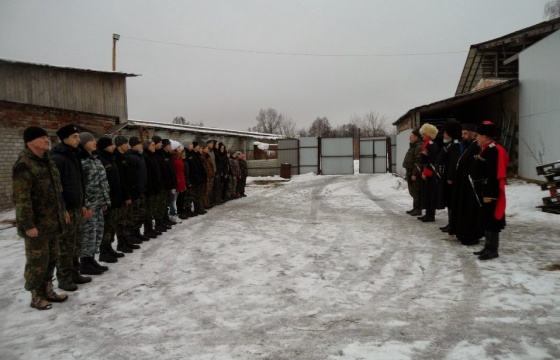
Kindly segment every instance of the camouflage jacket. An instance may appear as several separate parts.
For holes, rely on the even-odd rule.
[[[409,148],[404,158],[402,166],[405,168],[408,175],[413,175],[420,176],[421,173],[417,166],[421,163],[421,151],[423,143],[419,138],[415,143],[411,143]]]
[[[24,237],[27,230],[37,228],[39,233],[53,234],[61,233],[65,225],[65,215],[66,211],[62,195],[62,187],[58,170],[47,153],[41,158],[32,153],[27,147],[20,154],[13,167],[13,198],[15,207],[18,235]]]
[[[230,158],[229,160],[231,171],[232,176],[239,178],[240,174],[240,169],[239,162],[235,159]]]
[[[86,154],[81,157],[81,162],[83,170],[85,182],[85,207],[89,209],[95,206],[111,205],[110,190],[106,172],[103,164],[96,154],[89,155],[85,150],[81,153]]]
[[[214,177],[215,173],[215,168],[213,164],[212,158],[211,158],[210,154],[202,154],[201,156],[204,164],[207,175],[207,179],[210,179]]]

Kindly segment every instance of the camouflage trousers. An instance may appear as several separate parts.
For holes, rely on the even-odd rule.
[[[211,205],[212,201],[212,194],[214,181],[212,177],[207,180],[206,184],[203,184],[203,189],[201,201],[203,207],[208,207]]]
[[[118,212],[117,225],[117,229],[116,233],[119,238],[129,236],[132,234],[132,229],[134,224],[133,209],[133,204],[127,205],[126,204],[121,208],[120,208]]]
[[[155,210],[157,206],[157,196],[159,195],[147,195],[145,199],[145,208],[143,221],[145,231],[148,227],[149,223],[151,228],[152,221],[156,218],[156,212]]]
[[[169,197],[169,191],[167,190],[161,190],[161,192],[157,195],[157,205],[155,210],[156,212],[154,216],[155,220],[159,222],[160,222],[168,216]]]
[[[25,285],[25,289],[29,291],[38,289],[43,285],[45,281],[53,278],[54,272],[59,255],[59,234],[44,234],[39,229],[39,236],[32,238],[25,236],[24,239],[25,245],[26,263],[24,273]]]
[[[117,228],[117,222],[120,208],[109,208],[104,214],[104,222],[103,237],[100,245],[102,246],[111,245],[113,242],[116,234]]]
[[[104,216],[103,211],[101,206],[94,206],[91,210],[93,214],[92,218],[88,219],[84,219],[83,228],[83,244],[81,252],[81,257],[92,257],[99,252],[99,247],[102,241],[103,236],[104,232]]]
[[[237,187],[237,193],[243,194],[245,192],[246,182],[246,177],[242,177],[242,178],[238,180]]]
[[[195,197],[194,190],[192,185],[188,185],[185,194],[184,210],[188,212],[193,210],[193,206]]]
[[[413,208],[418,209],[420,209],[421,205],[420,198],[420,184],[419,179],[413,180],[411,179],[411,175],[407,174],[407,181],[409,193],[413,199]]]
[[[228,199],[233,199],[235,196],[237,189],[238,176],[232,176],[228,185],[227,196]]]
[[[139,229],[143,224],[145,216],[145,210],[146,204],[144,195],[141,195],[138,199],[134,200],[132,204],[132,213],[133,223],[132,228],[135,229]]]
[[[59,283],[65,283],[72,282],[72,276],[79,274],[80,266],[79,258],[80,258],[82,248],[83,232],[83,217],[81,208],[68,210],[70,217],[70,223],[66,225],[63,233],[60,238],[59,245],[60,253],[57,264],[57,278]]]

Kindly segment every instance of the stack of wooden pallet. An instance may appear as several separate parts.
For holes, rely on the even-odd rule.
[[[547,182],[541,186],[542,191],[550,191],[550,196],[543,197],[543,205],[539,206],[542,210],[542,211],[551,213],[560,214],[560,161],[540,166],[536,168],[538,175],[543,175],[546,179]]]

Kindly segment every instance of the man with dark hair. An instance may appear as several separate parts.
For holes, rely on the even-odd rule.
[[[60,255],[57,267],[58,288],[68,291],[74,291],[78,289],[78,285],[92,281],[90,277],[84,277],[80,275],[80,260],[83,236],[83,218],[91,218],[92,212],[84,208],[84,200],[85,192],[84,181],[78,146],[80,142],[79,132],[75,125],[71,124],[58,129],[57,134],[62,142],[53,148],[51,152],[51,157],[58,169],[63,190],[62,194],[66,209],[70,216],[70,222],[66,227],[60,242]]]
[[[48,155],[48,151],[50,143],[47,132],[43,128],[33,126],[25,129],[23,136],[25,148],[20,154],[13,167],[13,196],[15,207],[17,231],[19,236],[23,238],[25,243],[26,262],[24,274],[25,282],[25,289],[31,292],[32,299],[30,306],[39,310],[46,310],[52,307],[51,302],[61,302],[66,300],[69,296],[56,294],[53,289],[52,281],[59,254],[59,240],[65,226],[70,220],[69,214],[66,212],[64,202],[61,196],[62,188],[57,168]]]
[[[509,157],[505,149],[494,140],[497,135],[496,125],[492,122],[487,120],[479,124],[477,141],[480,148],[480,153],[476,156],[471,173],[472,180],[476,187],[478,198],[481,203],[481,210],[479,216],[479,227],[484,230],[485,242],[484,248],[480,251],[474,252],[480,260],[488,260],[498,257],[499,239],[499,232],[505,228],[505,210],[506,206],[505,189],[507,166],[509,162]]]

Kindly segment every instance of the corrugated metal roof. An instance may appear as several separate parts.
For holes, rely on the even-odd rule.
[[[57,66],[46,64],[42,64],[6,59],[0,59],[0,65],[4,64],[11,65],[28,66],[48,68],[70,71],[83,72],[118,76],[131,77],[142,76],[137,74],[119,72],[105,71],[87,69],[83,69],[70,67]]]
[[[203,134],[212,135],[219,135],[250,138],[274,140],[282,139],[284,136],[273,134],[269,134],[254,132],[234,130],[188,125],[160,123],[151,121],[129,119],[125,127],[150,127],[174,131],[178,131]]]
[[[512,88],[518,85],[518,79],[507,79],[498,84],[489,86],[482,89],[469,92],[428,104],[416,107],[410,110],[393,123],[391,125],[397,125],[416,111],[424,112],[427,111],[441,110],[453,106],[487,96],[496,93]]]

